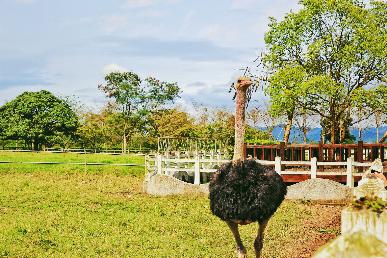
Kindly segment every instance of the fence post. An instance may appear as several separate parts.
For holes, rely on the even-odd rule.
[[[346,185],[350,187],[354,187],[353,169],[353,157],[348,157],[347,160],[347,176]]]
[[[363,161],[363,141],[358,141],[357,152],[357,162],[362,163]],[[358,167],[358,171],[361,172],[363,172],[363,167],[361,166],[362,167]]]
[[[149,155],[145,155],[145,175],[147,175],[149,171],[149,168],[148,170],[149,166]]]
[[[321,140],[318,145],[318,161],[323,162],[324,160],[323,148],[323,144]]]
[[[275,170],[280,176],[281,172],[281,158],[280,156],[276,156],[275,159]]]
[[[280,155],[281,159],[284,159],[285,161],[285,144],[284,142],[280,142],[279,149],[280,147]]]
[[[195,157],[194,172],[194,183],[195,185],[199,185],[200,183],[200,158],[198,153]]]
[[[165,164],[165,174],[167,175],[171,175],[171,171],[168,169],[172,166],[170,166],[170,162],[168,161],[166,161]],[[170,153],[169,151],[165,153],[166,159],[170,159]]]
[[[163,155],[159,154],[157,156],[157,172],[158,174],[162,174],[162,156]]]
[[[314,157],[312,158],[311,159],[311,179],[316,179],[317,177],[317,159],[318,158]]]
[[[178,168],[179,170],[180,166],[180,163],[178,162],[180,159],[180,152],[179,150],[176,154],[176,160],[177,160],[176,164],[176,168]]]
[[[222,159],[221,153],[219,151],[217,154],[217,165],[220,166],[221,164],[220,160]]]

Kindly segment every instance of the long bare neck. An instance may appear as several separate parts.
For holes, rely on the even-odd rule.
[[[235,138],[234,153],[233,160],[242,160],[245,158],[244,155],[244,149],[245,127],[245,115],[246,97],[246,93],[247,87],[242,87],[244,88],[237,88],[236,91],[236,100],[235,121]]]

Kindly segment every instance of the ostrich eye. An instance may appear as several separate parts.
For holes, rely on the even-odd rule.
[[[239,83],[242,81],[240,80],[236,81]]]

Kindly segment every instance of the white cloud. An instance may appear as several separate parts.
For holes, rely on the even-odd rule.
[[[103,74],[106,75],[112,72],[126,72],[129,70],[124,67],[117,64],[108,64],[103,67]]]
[[[146,7],[154,5],[157,1],[158,0],[127,0],[125,6],[131,8],[139,8]]]
[[[128,19],[126,16],[120,15],[109,15],[111,16],[107,16],[103,17],[102,22],[102,29],[106,32],[111,33],[121,29],[123,29],[125,28],[128,21]]]
[[[126,0],[124,7],[129,8],[145,8],[153,6],[159,3],[166,4],[176,4],[180,2],[182,0]]]
[[[164,17],[168,14],[166,12],[159,10],[147,10],[149,9],[145,10],[139,13],[139,16],[149,18],[157,18]]]
[[[231,9],[234,10],[251,10],[252,7],[256,5],[256,4],[260,2],[256,0],[232,0],[231,3]]]
[[[36,2],[39,0],[13,0],[17,3],[22,4],[31,4]]]

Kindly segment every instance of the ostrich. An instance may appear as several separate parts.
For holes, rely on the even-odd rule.
[[[248,87],[253,83],[248,77],[240,77],[235,85],[236,93],[235,136],[235,141],[233,161],[223,164],[212,177],[209,185],[210,195],[210,207],[213,214],[225,221],[231,230],[236,242],[238,257],[246,257],[246,249],[243,244],[239,234],[238,226],[256,222],[259,224],[258,233],[254,243],[256,257],[260,257],[263,244],[264,231],[269,219],[277,209],[283,200],[286,193],[286,187],[280,175],[268,167],[259,164],[255,161],[251,159],[244,160],[245,109],[246,103],[246,94]]]

